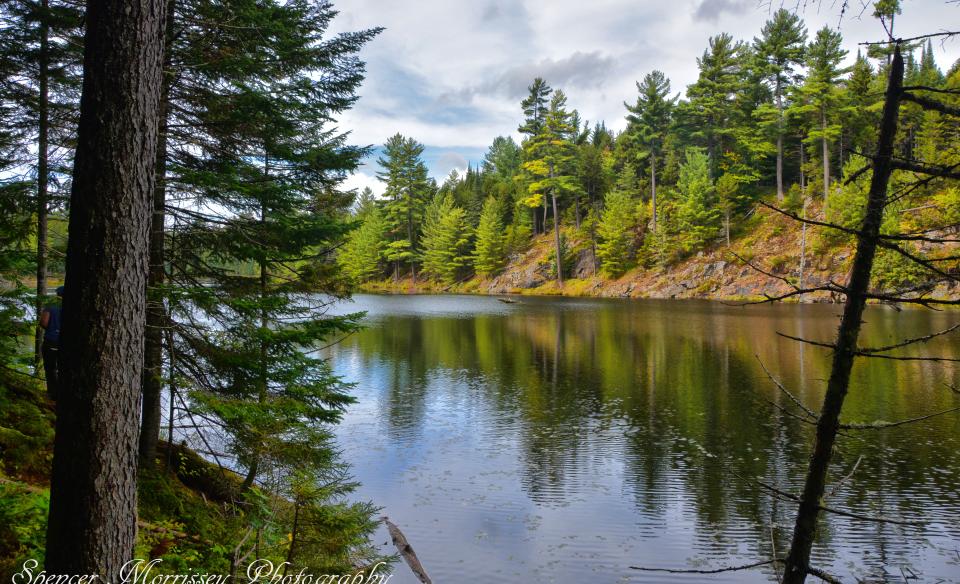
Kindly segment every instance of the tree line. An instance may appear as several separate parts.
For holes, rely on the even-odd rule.
[[[862,169],[876,138],[891,52],[888,47],[870,46],[847,67],[841,33],[826,26],[810,35],[798,14],[778,9],[751,41],[738,41],[725,32],[712,37],[698,61],[699,76],[681,98],[664,72],[654,70],[637,83],[637,97],[625,105],[626,130],[613,133],[603,121],[591,124],[569,105],[565,93],[536,77],[522,103],[521,144],[508,137],[496,137],[479,166],[453,172],[439,185],[429,177],[422,156],[424,146],[411,137],[395,135],[383,145],[377,177],[385,186],[382,198],[366,190],[353,212],[358,225],[340,254],[340,263],[355,282],[420,276],[451,284],[473,276],[489,277],[498,274],[511,256],[527,249],[533,238],[550,233],[552,274],[561,286],[577,252],[593,260],[593,272],[616,278],[632,269],[668,265],[710,247],[725,244],[756,226],[750,221],[760,201],[772,201],[781,208],[840,222],[857,222],[866,197]],[[943,162],[955,155],[955,143],[938,115],[908,104],[898,139],[901,152]],[[931,38],[904,46],[906,85],[946,88],[960,84],[960,69],[955,63],[946,75],[936,65]],[[914,191],[902,207],[920,209],[902,220],[923,224],[936,212],[951,212],[960,200],[955,189],[926,189]],[[892,256],[882,261],[877,275],[895,286],[911,283],[917,275]],[[812,243],[819,252],[850,241],[830,233]],[[889,19],[900,10],[897,4],[877,3],[875,17]]]

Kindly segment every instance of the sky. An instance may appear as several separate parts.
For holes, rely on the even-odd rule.
[[[657,68],[670,78],[673,91],[681,94],[697,77],[696,59],[705,51],[709,37],[726,31],[739,40],[752,41],[780,2],[749,0],[334,0],[338,15],[330,32],[349,31],[381,26],[387,29],[363,49],[360,56],[367,64],[367,75],[356,106],[340,118],[340,129],[350,131],[352,144],[377,146],[397,132],[425,144],[424,159],[432,176],[441,182],[452,170],[478,164],[496,135],[509,135],[519,142],[517,127],[523,119],[520,105],[534,76],[542,76],[552,87],[565,90],[569,106],[591,123],[603,120],[610,129],[624,129],[625,102],[636,102],[636,81]],[[802,15],[810,36],[821,27],[840,28],[851,64],[859,42],[884,39],[883,29],[862,0],[851,0],[841,20],[840,0],[789,0],[781,5]],[[903,12],[895,21],[895,34],[903,38],[940,31],[960,24],[960,3],[943,0],[902,0]],[[346,182],[346,188],[370,187],[380,194],[384,187],[376,178],[376,150]],[[960,39],[934,43],[935,59],[943,71],[960,58]]]

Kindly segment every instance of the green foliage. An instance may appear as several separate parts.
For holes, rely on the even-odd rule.
[[[422,224],[425,207],[433,192],[433,186],[428,179],[426,166],[421,157],[425,147],[416,140],[397,134],[388,139],[384,146],[383,155],[377,160],[382,169],[377,175],[379,180],[385,183],[386,215],[387,228],[391,238],[387,259],[392,262],[407,263],[412,267],[418,256],[417,251],[418,235]],[[401,246],[395,242],[406,240],[406,246]]]
[[[338,255],[338,260],[344,272],[353,282],[362,283],[372,279],[379,275],[381,271],[381,262],[386,252],[386,240],[387,226],[381,211],[375,204],[368,209],[362,209],[358,215],[360,222],[359,226],[349,235],[345,244]]]
[[[476,234],[476,243],[473,259],[474,267],[477,273],[484,276],[489,276],[494,274],[502,267],[505,260],[506,240],[503,227],[501,205],[493,196],[487,198],[484,204]]]
[[[469,259],[468,248],[470,234],[464,210],[455,206],[450,194],[438,193],[427,210],[423,230],[422,244],[423,248],[422,261],[424,273],[434,277],[447,284],[452,284],[458,279],[458,275]]]
[[[8,580],[21,569],[23,562],[29,559],[36,560],[41,567],[44,561],[47,517],[49,512],[49,491],[33,488],[23,483],[1,481],[0,486],[0,578]]]
[[[681,166],[677,187],[680,199],[677,211],[677,216],[681,237],[681,245],[684,251],[690,252],[700,248],[715,237],[719,230],[720,211],[716,206],[716,199],[714,186],[710,176],[708,158],[701,148],[689,148],[686,153],[686,162]]]
[[[194,37],[220,21],[215,7],[204,4],[180,7],[211,11],[177,38],[176,52],[188,65],[212,60],[208,51],[223,50],[223,59],[212,58],[216,65],[182,73],[196,86],[198,103],[190,102],[190,110],[205,122],[200,128],[188,127],[202,139],[203,148],[183,147],[191,155],[171,161],[177,180],[168,185],[178,196],[199,196],[204,209],[223,209],[220,215],[184,214],[178,218],[171,263],[171,316],[177,324],[173,347],[180,365],[176,373],[192,407],[210,423],[219,424],[225,449],[247,472],[248,484],[275,470],[312,469],[319,472],[333,463],[329,424],[336,422],[349,402],[348,388],[314,350],[357,326],[358,315],[331,316],[315,294],[338,299],[344,292],[344,279],[328,253],[342,244],[351,226],[344,220],[353,195],[338,191],[338,185],[368,151],[346,144],[347,137],[328,122],[351,106],[363,77],[363,65],[355,55],[379,30],[327,35],[335,11],[330,4],[269,1],[265,4],[243,5],[229,29],[211,36],[207,44]],[[256,266],[251,272],[221,267],[238,265]],[[171,91],[194,94],[179,85]]]
[[[629,268],[635,249],[634,229],[636,225],[635,204],[626,192],[619,190],[611,190],[604,199],[604,208],[600,216],[597,232],[599,239],[597,246],[597,255],[603,272],[612,277],[617,277],[624,273]]]

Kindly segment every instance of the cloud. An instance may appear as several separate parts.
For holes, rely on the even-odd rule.
[[[351,132],[351,143],[379,145],[397,131],[441,152],[457,152],[468,161],[478,161],[472,152],[483,150],[498,134],[519,137],[515,130],[522,120],[520,103],[534,77],[543,76],[552,87],[565,89],[570,107],[592,122],[604,120],[608,128],[621,129],[625,126],[623,102],[636,101],[635,81],[657,68],[669,77],[674,91],[682,92],[698,75],[696,60],[707,45],[708,38],[723,31],[742,41],[754,38],[771,15],[769,6],[756,0],[674,0],[670,2],[639,2],[635,0],[550,0],[548,8],[542,0],[478,0],[469,3],[446,0],[333,0],[341,13],[333,22],[333,33],[385,25],[386,30],[362,49],[361,57],[367,64],[367,76],[355,108],[339,117],[340,130]],[[956,6],[941,2],[910,2],[897,19],[897,28],[904,37],[930,32],[930,23],[955,21]],[[876,20],[866,16],[861,19],[846,17],[840,25],[851,65],[859,43],[884,37]],[[799,11],[809,31],[838,25],[839,11],[822,2]],[[960,56],[960,40],[934,45],[937,62],[946,68]],[[441,180],[451,167],[451,159],[430,158],[430,174]],[[360,168],[369,178],[352,180],[369,182],[376,168]]]
[[[732,15],[738,15],[746,13],[750,9],[749,0],[701,0],[694,12],[693,17],[695,21],[717,22],[724,13],[728,13]]]
[[[436,174],[447,175],[453,170],[460,172],[466,170],[468,163],[467,159],[462,155],[456,152],[445,152],[438,157],[437,161],[432,165]]]
[[[615,64],[614,57],[595,51],[586,53],[578,51],[564,58],[554,59],[548,58],[512,67],[489,81],[459,91],[455,94],[462,97],[471,97],[477,95],[497,95],[516,100],[521,99],[528,94],[528,87],[535,77],[542,77],[554,88],[571,88],[600,87],[608,80],[609,75]]]

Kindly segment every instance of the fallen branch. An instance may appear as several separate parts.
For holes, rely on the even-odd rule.
[[[400,529],[385,516],[380,519],[385,523],[395,546],[397,547],[398,551],[413,572],[423,584],[433,584],[430,580],[412,547],[409,543]]]

